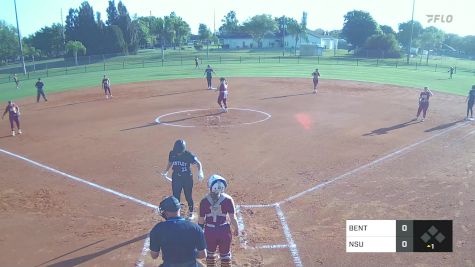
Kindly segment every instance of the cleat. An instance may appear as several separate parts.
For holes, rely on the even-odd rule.
[[[20,128],[18,131],[18,134],[22,134],[22,132]]]
[[[15,131],[12,131],[12,134],[10,135],[15,136],[16,135]]]

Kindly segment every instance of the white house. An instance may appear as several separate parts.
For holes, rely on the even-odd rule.
[[[302,43],[303,44],[315,45],[324,49],[333,49],[338,48],[338,39],[327,35],[321,35],[313,33],[314,32],[307,31],[307,37],[305,38],[299,38],[296,46],[295,42],[295,36],[290,35],[286,35],[285,39],[285,43],[286,47],[293,48],[297,47],[298,49]]]
[[[301,44],[314,45],[321,48],[326,49],[333,49],[337,48],[338,44],[338,39],[330,36],[323,35],[319,35],[309,31],[307,31],[307,38],[300,38],[296,45],[295,40],[295,36],[290,35],[286,35],[284,39],[286,49],[287,48],[299,48]],[[245,33],[238,33],[234,34],[224,35],[220,37],[223,48],[235,49],[250,48],[258,48],[257,42],[249,35]],[[262,41],[262,48],[268,48],[281,47],[282,38],[271,33],[267,33],[264,37]]]
[[[231,34],[220,37],[223,48],[236,49],[240,49],[259,48],[258,43],[249,35],[245,33],[239,33],[235,34]],[[262,48],[271,48],[280,46],[280,41],[279,43],[274,34],[270,33],[267,33],[262,40]]]

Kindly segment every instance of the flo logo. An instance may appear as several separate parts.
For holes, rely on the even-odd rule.
[[[444,23],[451,23],[453,20],[453,16],[451,15],[442,15],[436,14],[438,15],[426,15],[428,18],[427,22],[430,23],[435,23],[439,22]]]

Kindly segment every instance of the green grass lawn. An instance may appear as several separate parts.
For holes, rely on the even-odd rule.
[[[218,76],[233,77],[296,77],[309,78],[309,85],[312,70],[319,67],[322,79],[335,79],[363,81],[399,85],[418,88],[428,86],[436,91],[465,95],[473,83],[475,85],[475,74],[468,72],[460,72],[454,75],[454,79],[449,79],[445,69],[436,71],[431,67],[425,69],[420,67],[416,70],[413,66],[400,67],[388,66],[375,66],[371,64],[347,65],[339,64],[321,59],[320,64],[315,60],[306,60],[295,58],[281,59],[280,64],[276,58],[263,60],[259,64],[256,58],[252,56],[252,59],[240,61],[235,58],[231,60],[219,62],[217,57],[209,61],[204,60],[203,64],[211,63]],[[194,78],[203,78],[203,66],[196,70],[193,62],[165,62],[163,68],[160,61],[145,63],[142,68],[141,61],[135,63],[117,64],[107,65],[105,72],[102,64],[83,66],[68,69],[68,74],[64,75],[64,70],[49,70],[50,77],[46,77],[46,71],[30,74],[30,80],[22,80],[20,89],[16,89],[13,82],[0,84],[0,101],[5,101],[9,99],[18,99],[37,94],[34,85],[37,77],[41,77],[45,83],[46,94],[67,90],[96,86],[100,92],[100,82],[104,73],[110,77],[112,85],[124,83],[155,80]]]

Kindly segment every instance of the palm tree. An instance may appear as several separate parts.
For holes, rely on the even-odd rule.
[[[84,55],[86,52],[86,47],[79,41],[68,41],[68,42],[65,47],[67,52],[72,52],[74,56],[76,66],[77,64],[78,66],[78,61],[77,56],[79,51],[80,52]]]

